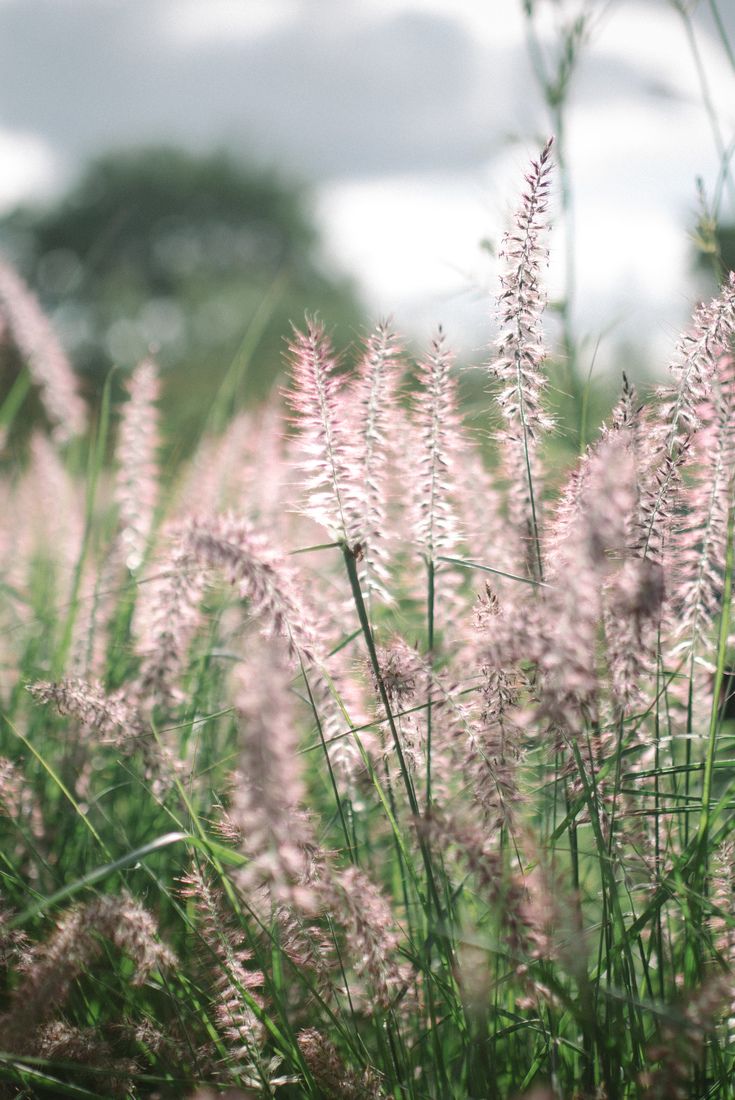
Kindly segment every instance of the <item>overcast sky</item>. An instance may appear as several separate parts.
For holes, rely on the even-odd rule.
[[[519,0],[0,0],[0,206],[62,185],[89,155],[114,145],[167,140],[197,148],[226,147],[238,155],[282,166],[314,184],[315,205],[331,258],[358,276],[374,313],[393,312],[400,327],[426,332],[437,320],[454,327],[466,351],[486,342],[494,265],[479,241],[501,236],[528,160],[550,128],[529,63]],[[594,5],[594,24],[572,92],[567,135],[577,214],[578,323],[593,341],[601,331],[654,343],[665,355],[697,292],[691,276],[687,236],[696,215],[696,176],[715,194],[719,157],[684,23],[669,0],[613,0]],[[686,2],[696,10],[697,43],[724,145],[735,137],[735,72],[709,21],[709,3]],[[555,18],[583,4],[536,0],[547,18],[549,49]],[[735,4],[722,0],[722,12],[735,42]],[[562,264],[552,262],[551,287],[558,289]],[[551,245],[557,258],[563,251],[559,230]]]

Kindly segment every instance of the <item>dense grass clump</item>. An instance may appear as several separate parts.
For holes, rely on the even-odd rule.
[[[491,473],[458,408],[452,353],[442,330],[414,367],[388,322],[374,329],[352,374],[339,369],[326,329],[313,319],[291,339],[288,401],[234,418],[223,434],[206,438],[173,484],[158,471],[157,367],[147,360],[132,374],[117,428],[114,470],[105,467],[110,411],[105,404],[89,443],[72,373],[29,291],[9,271],[0,280],[4,338],[14,341],[47,409],[53,437],[38,431],[24,463],[1,482],[6,522],[0,548],[3,587],[0,896],[0,1087],[7,1096],[141,1097],[230,1096],[399,1099],[728,1097],[733,1091],[735,749],[729,700],[735,469],[735,280],[697,314],[674,354],[669,383],[643,405],[627,380],[610,419],[568,472],[550,471],[543,285],[552,144],[531,167],[513,229],[507,234],[488,402],[497,460]],[[7,429],[21,399],[14,390],[1,415]]]

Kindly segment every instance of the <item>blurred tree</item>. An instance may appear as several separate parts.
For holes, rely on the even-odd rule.
[[[109,153],[91,164],[68,194],[49,206],[22,206],[0,220],[0,244],[41,297],[78,369],[86,376],[87,393],[93,400],[113,364],[127,369],[152,350],[164,371],[166,415],[184,450],[212,410],[214,395],[220,393],[219,409],[264,395],[281,369],[284,338],[291,322],[300,323],[306,310],[321,312],[347,338],[361,326],[362,316],[352,284],[329,273],[321,260],[318,234],[310,219],[303,190],[280,181],[273,173],[244,167],[223,153],[199,157],[170,147]]]

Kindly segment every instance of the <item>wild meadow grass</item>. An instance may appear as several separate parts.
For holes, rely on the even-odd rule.
[[[0,270],[2,330],[27,364],[0,415],[8,433],[33,383],[49,419],[3,478],[0,797],[0,949],[4,979],[0,1018],[0,1080],[5,1096],[152,1097],[270,1096],[362,1100],[729,1097],[733,1095],[735,744],[730,697],[735,455],[734,279],[697,312],[672,357],[668,382],[643,403],[627,379],[612,415],[568,471],[549,469],[550,418],[543,316],[552,143],[531,166],[513,227],[506,237],[484,426],[497,456],[490,470],[477,428],[462,421],[450,343],[441,329],[419,364],[411,364],[389,322],[368,335],[351,372],[336,363],[325,326],[311,318],[291,336],[289,392],[204,438],[185,469],[160,471],[156,365],[146,360],[131,376],[119,411],[104,402],[91,430],[70,369],[34,299],[10,269]]]

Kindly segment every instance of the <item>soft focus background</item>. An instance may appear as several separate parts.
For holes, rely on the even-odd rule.
[[[0,0],[0,242],[51,311],[91,397],[112,364],[127,369],[151,349],[168,371],[168,411],[182,434],[196,430],[212,389],[235,377],[233,401],[264,394],[282,369],[283,337],[308,309],[321,311],[344,348],[379,316],[392,313],[399,329],[420,346],[441,321],[463,362],[482,364],[491,338],[496,253],[527,163],[549,133],[556,133],[562,172],[556,189],[550,287],[561,323],[556,337],[562,359],[574,360],[575,377],[615,375],[621,365],[640,375],[664,366],[678,330],[710,284],[734,209],[730,163],[735,135],[735,7],[731,2],[487,0]]]

